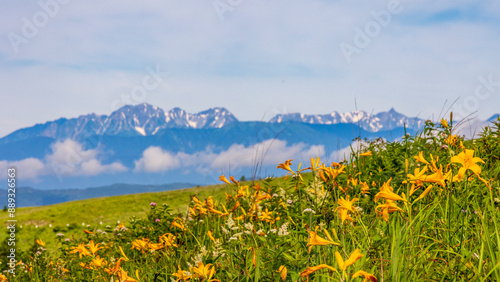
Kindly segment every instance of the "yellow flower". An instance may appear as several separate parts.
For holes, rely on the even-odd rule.
[[[422,185],[422,180],[423,180],[425,175],[424,175],[427,171],[427,166],[420,170],[420,168],[415,168],[414,170],[414,174],[407,174],[408,180],[403,181],[403,183],[408,183],[406,182],[415,183],[418,185]]]
[[[79,253],[79,257],[82,258],[82,256],[90,256],[91,254],[85,247],[84,243],[80,244],[76,247],[72,247],[72,251],[69,252],[72,253]]]
[[[353,207],[354,202],[358,201],[360,199],[356,198],[355,198],[351,200],[350,199],[349,195],[346,196],[347,200],[342,197],[338,200],[339,207],[336,208],[339,209],[345,209],[352,212],[356,212],[356,210],[354,206]]]
[[[368,280],[372,282],[377,282],[377,278],[373,275],[362,270],[359,270],[353,274],[352,278],[356,278],[360,276],[364,276],[364,281],[366,281]]]
[[[311,166],[310,168],[313,172],[316,171],[319,166],[320,162],[320,157],[316,157],[318,158],[310,158]]]
[[[340,190],[344,193],[346,193],[349,187],[350,186],[345,186],[345,188],[341,187],[343,186],[338,185],[339,190]]]
[[[45,245],[47,244],[40,239],[36,239],[36,243],[41,246],[43,247],[47,246]]]
[[[175,218],[172,222],[171,226],[169,227],[171,228],[175,226],[176,227],[182,230],[183,231],[187,230],[187,229],[184,225],[183,220],[180,218]]]
[[[335,245],[339,245],[338,243],[334,242],[331,238],[328,233],[326,233],[329,238],[329,240],[325,239],[321,237],[317,234],[318,226],[316,226],[315,231],[309,231],[309,235],[308,242],[306,246],[310,246],[309,247],[308,251],[310,252],[313,246],[317,245],[321,245],[321,246],[333,244]]]
[[[327,183],[328,182],[327,178],[326,178],[324,173],[322,173],[324,172],[320,170],[318,173],[319,177],[323,180],[323,182]]]
[[[262,221],[270,222],[272,218],[271,219],[272,210],[270,213],[266,207],[266,211],[263,211],[261,216],[259,216],[259,219]]]
[[[101,259],[98,255],[96,258],[92,260],[92,264],[96,267],[100,267],[106,264],[106,263],[102,257]]]
[[[137,239],[132,242],[132,248],[130,249],[135,249],[140,251],[144,253],[144,251],[148,251],[149,241],[148,239]]]
[[[480,158],[478,157],[473,157],[474,151],[475,150],[466,149],[465,152],[461,152],[461,153],[451,158],[451,162],[458,163],[459,163],[463,166],[458,170],[458,177],[460,180],[468,169],[472,170],[478,176],[481,172],[481,168],[476,163],[480,162],[483,163],[485,162]]]
[[[444,139],[444,142],[450,145],[455,145],[457,140],[457,135],[449,135],[448,137]]]
[[[370,151],[363,153],[359,154],[359,156],[372,156],[372,151]]]
[[[237,192],[236,198],[242,197],[246,197],[249,193],[248,192],[248,186],[243,186],[239,187],[239,188]]]
[[[83,262],[82,261],[79,265],[83,268],[92,270],[92,268],[88,265]]]
[[[128,272],[127,272],[122,269],[121,268],[117,274],[117,276],[120,282],[137,282],[139,281],[133,278],[128,276]]]
[[[335,163],[331,163],[333,164],[329,167],[327,167],[323,164],[320,168],[322,170],[328,175],[329,181],[334,181],[339,174],[344,173],[343,170],[346,168],[344,167],[346,166]],[[334,168],[334,167],[338,167],[339,168]]]
[[[322,269],[327,268],[335,272],[337,272],[338,271],[334,268],[330,266],[325,264],[321,264],[313,267],[309,267],[304,270],[304,271],[300,273],[300,276],[305,277],[307,277],[314,272]]]
[[[84,232],[84,233],[92,235],[94,235],[96,234],[92,232],[87,230],[83,230]]]
[[[431,161],[430,166],[431,170],[435,172],[438,170],[436,163],[438,162],[439,158],[439,156],[436,156],[435,160],[432,154],[430,154]]]
[[[177,277],[178,279],[175,281],[181,281],[182,278],[182,281],[189,281],[187,280],[191,279],[191,275],[187,275],[188,272],[187,271],[183,271],[180,267],[180,265],[178,265],[178,271],[172,274],[172,275]]]
[[[238,184],[239,186],[239,181],[236,181],[234,177],[235,176],[230,176],[230,181],[234,183],[234,184]]]
[[[249,247],[248,250],[252,250],[253,253],[252,258],[252,262],[255,267],[256,265],[256,255],[255,248],[253,247]]]
[[[418,156],[414,156],[414,157],[417,162],[421,162],[427,164],[429,164],[428,161],[427,162],[423,156],[423,151],[421,151]]]
[[[365,182],[361,182],[360,185],[361,183],[361,192],[364,194],[368,194],[370,189],[369,185]]]
[[[343,271],[347,269],[347,267],[353,264],[363,256],[363,255],[360,254],[359,249],[356,249],[345,262],[339,252],[336,251],[335,253],[335,257],[340,270]]]
[[[445,187],[446,184],[445,183],[446,177],[443,175],[442,168],[440,165],[440,169],[436,170],[434,174],[429,175],[422,179],[422,181],[426,182],[437,183],[441,185],[443,187]]]
[[[349,212],[356,212],[356,211],[353,205],[354,203],[355,202],[359,200],[358,198],[354,198],[353,200],[349,200],[349,195],[345,197],[348,199],[344,199],[342,196],[338,201],[339,207],[336,208],[336,211],[339,211],[342,223],[343,224],[346,219],[348,219],[352,221],[352,219],[348,213]]]
[[[441,118],[441,123],[444,128],[449,128],[449,126],[447,120],[443,118],[442,120]]]
[[[123,257],[123,260],[128,261],[129,261],[129,259],[126,255],[120,245],[119,248],[119,249]]]
[[[224,174],[221,176],[219,176],[219,179],[224,182],[228,184],[231,184],[231,182],[226,178]]]
[[[213,267],[211,263],[206,265],[205,266],[203,262],[198,262],[198,263],[197,267],[192,267],[191,270],[193,278],[203,279],[201,281],[205,281],[206,278],[208,281],[212,281],[212,277],[215,273],[215,267]]]
[[[423,190],[425,191],[423,192],[422,193],[414,202],[415,202],[423,198],[429,193],[433,186],[431,185],[429,185],[427,189]]]
[[[286,280],[287,274],[287,270],[286,266],[282,265],[281,265],[278,270],[278,271],[280,274],[281,280],[284,281]]]
[[[395,193],[394,194],[393,189],[390,185],[390,181],[393,179],[391,177],[387,182],[386,181],[380,189],[380,192],[375,195],[375,202],[379,202],[377,201],[381,198],[383,198],[387,200],[396,200],[407,201]]]
[[[99,242],[96,246],[93,241],[94,240],[91,240],[88,245],[89,247],[90,252],[95,255],[98,250],[103,249],[103,247],[99,247],[100,243]]]
[[[211,231],[209,230],[207,233],[208,237],[214,242],[215,242],[215,240],[214,236],[213,236]]]
[[[383,204],[379,205],[374,209],[377,211],[377,213],[382,215],[383,218],[387,223],[389,218],[389,213],[391,213],[397,211],[403,211],[391,200],[385,200],[387,201]],[[382,210],[378,211],[376,210],[380,209]]]
[[[286,170],[293,174],[295,174],[295,173],[290,167],[290,165],[292,165],[291,161],[293,161],[293,159],[288,159],[290,160],[285,161],[285,163],[281,163],[276,167],[278,168],[282,168],[280,169]]]

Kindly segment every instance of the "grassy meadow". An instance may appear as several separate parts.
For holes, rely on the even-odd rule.
[[[425,129],[414,136],[404,135],[399,142],[387,142],[381,139],[366,141],[344,161],[324,164],[319,158],[312,158],[307,164],[286,160],[276,165],[287,173],[285,178],[269,178],[251,183],[241,183],[228,175],[220,177],[222,185],[174,191],[92,199],[42,207],[17,209],[16,218],[23,227],[16,230],[17,250],[14,276],[6,260],[9,251],[7,233],[2,235],[2,281],[290,281],[500,281],[500,119],[474,140],[465,140],[454,133],[452,120],[443,120],[438,125],[428,121]],[[6,222],[8,214],[4,211],[0,216]]]

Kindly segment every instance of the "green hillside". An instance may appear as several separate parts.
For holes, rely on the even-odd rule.
[[[475,140],[467,140],[453,133],[453,123],[443,119],[439,126],[428,122],[424,131],[415,136],[405,135],[401,142],[373,141],[365,143],[344,162],[325,164],[318,156],[305,165],[286,160],[277,166],[288,174],[283,178],[267,178],[254,183],[241,183],[231,178],[220,177],[227,184],[166,192],[93,199],[37,208],[19,209],[17,218],[23,227],[16,235],[17,242],[16,259],[24,262],[6,264],[7,254],[12,253],[3,240],[0,258],[12,271],[0,276],[0,281],[187,281],[191,282],[240,281],[392,281],[500,281],[500,119]]]
[[[133,216],[143,217],[149,209],[149,203],[154,202],[160,205],[166,203],[176,212],[185,213],[191,195],[196,194],[203,198],[212,195],[217,199],[224,197],[224,192],[229,192],[232,188],[222,185],[214,185],[210,186],[198,187],[186,189],[161,192],[147,193],[108,197],[95,198],[39,207],[16,208],[16,218],[17,222],[16,237],[18,251],[25,250],[33,245],[35,238],[40,238],[50,245],[56,243],[57,233],[63,233],[66,239],[77,233],[80,237],[83,229],[90,230],[105,229],[106,225],[116,226],[117,221],[126,222]],[[8,211],[0,211],[0,219],[3,223],[10,219]],[[5,232],[0,234],[2,243],[9,234]]]

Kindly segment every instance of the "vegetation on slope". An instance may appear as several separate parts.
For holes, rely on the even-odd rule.
[[[263,281],[403,281],[500,281],[500,143],[499,120],[478,139],[467,141],[453,134],[453,123],[443,119],[437,126],[429,122],[423,132],[415,136],[405,135],[401,142],[387,142],[379,139],[367,143],[344,162],[325,165],[317,158],[312,158],[309,166],[294,166],[291,159],[277,166],[289,173],[284,181],[268,179],[249,185],[221,176],[228,190],[221,198],[201,190],[187,198],[175,197],[184,202],[188,209],[171,210],[170,201],[142,203],[148,213],[103,228],[95,222],[73,237],[61,236],[52,244],[38,238],[30,251],[18,257],[24,261],[16,266],[16,277],[6,273],[9,281]],[[102,211],[98,208],[92,212],[97,219]],[[304,178],[305,171],[311,174]]]

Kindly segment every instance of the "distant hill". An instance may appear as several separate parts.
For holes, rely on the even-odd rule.
[[[25,207],[42,206],[78,200],[101,197],[125,195],[132,194],[152,192],[157,192],[175,190],[198,186],[196,184],[186,183],[171,183],[173,184],[154,185],[115,184],[107,186],[87,188],[85,189],[68,189],[46,190],[40,190],[29,187],[18,187],[16,190],[16,207]],[[7,199],[7,190],[0,189],[0,196],[3,199]],[[4,205],[6,205],[7,201],[4,201]]]

